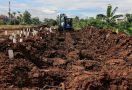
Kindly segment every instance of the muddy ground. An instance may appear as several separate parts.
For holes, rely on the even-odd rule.
[[[24,42],[20,43],[13,44],[12,41],[7,39],[0,41],[0,90],[19,90],[17,89],[24,90],[132,90],[132,37],[129,37],[122,33],[117,34],[108,30],[101,30],[91,27],[79,31],[63,32],[54,31],[53,33],[46,32],[45,30],[39,31],[38,35],[24,39]],[[14,59],[8,59],[8,50],[13,48],[14,54]]]

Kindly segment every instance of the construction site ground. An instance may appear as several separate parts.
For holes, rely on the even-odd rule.
[[[14,43],[5,36],[5,38],[0,40],[0,90],[58,90],[132,90],[132,37],[129,37],[123,33],[116,33],[109,30],[103,30],[97,29],[93,27],[88,27],[84,29],[77,31],[69,31],[60,32],[54,29],[53,32],[49,32],[44,29],[39,31],[39,33],[35,36],[30,36],[27,38],[23,37],[23,42],[18,42],[14,44]],[[14,58],[9,60],[8,52],[9,49],[12,49],[14,52]]]

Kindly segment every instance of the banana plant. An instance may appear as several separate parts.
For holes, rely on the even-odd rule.
[[[102,14],[98,14],[97,17],[98,18],[104,20],[108,23],[112,23],[116,21],[117,18],[123,17],[123,15],[119,14],[121,15],[115,15],[116,11],[117,11],[118,7],[115,7],[112,11],[112,5],[109,4],[107,8],[107,10],[106,15]]]

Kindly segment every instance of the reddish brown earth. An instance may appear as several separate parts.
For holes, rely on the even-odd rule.
[[[101,30],[94,28],[87,28],[81,31],[63,32],[59,32],[51,33],[47,35],[45,31],[40,31],[38,36],[25,39],[23,43],[12,44],[10,40],[1,41],[0,44],[0,90],[16,90],[20,89],[25,90],[132,90],[132,37],[128,37],[124,34],[121,33],[117,34],[108,30]],[[7,51],[10,47],[14,50],[15,58],[11,60],[8,57]],[[39,38],[42,37],[43,39]]]

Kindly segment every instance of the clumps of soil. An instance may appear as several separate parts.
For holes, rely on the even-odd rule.
[[[20,43],[13,44],[10,40],[6,39],[5,41],[0,42],[0,89],[9,89],[38,90],[131,90],[132,88],[132,37],[129,37],[122,33],[117,34],[112,32],[109,30],[102,30],[91,27],[88,27],[83,30],[78,31],[62,32],[58,32],[57,30],[53,32],[47,32],[43,27],[43,30],[39,31],[38,35],[29,37],[24,39],[24,42]],[[7,51],[11,48],[14,52],[14,58],[9,60],[8,56],[8,52]]]

